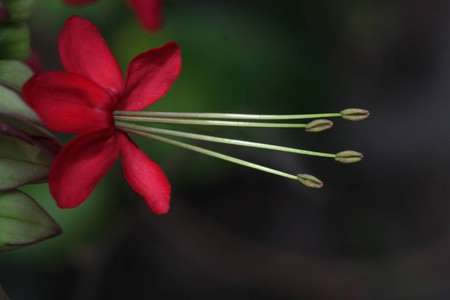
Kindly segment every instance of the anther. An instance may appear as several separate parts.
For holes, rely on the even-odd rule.
[[[312,175],[308,174],[297,174],[297,178],[299,182],[308,187],[313,188],[320,188],[323,186],[323,182],[316,177]]]
[[[340,112],[342,116],[342,118],[347,120],[354,121],[358,121],[366,119],[370,114],[371,113],[367,110],[355,108],[348,108],[350,109],[345,109]]]
[[[305,130],[308,132],[320,132],[326,130],[327,130],[333,127],[333,122],[329,120],[325,119],[318,119],[312,121],[306,125]]]
[[[363,157],[364,156],[360,153],[355,151],[349,150],[345,151],[343,151],[336,154],[335,160],[342,163],[352,163],[359,162]]]

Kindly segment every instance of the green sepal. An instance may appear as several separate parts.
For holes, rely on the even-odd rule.
[[[29,58],[31,52],[30,49],[30,35],[28,27],[25,23],[0,22],[0,59],[12,59],[25,60]]]
[[[9,21],[17,22],[21,21],[25,21],[29,18],[35,1],[33,0],[3,0],[1,1],[5,7],[9,12],[10,16]]]
[[[48,177],[51,165],[56,155],[57,154],[38,143],[31,144],[18,138],[12,137],[13,136],[0,135],[0,190],[6,190],[30,183],[44,182]]]
[[[1,80],[14,85],[21,88],[26,81],[33,75],[33,70],[24,63],[20,61],[14,60],[0,60],[0,80]]]
[[[24,101],[16,92],[4,86],[0,85],[0,114],[8,116],[22,119],[27,120],[34,123],[39,125],[43,125],[43,123],[38,116]]]
[[[8,191],[0,191],[0,250],[11,250],[20,247],[37,243],[60,234],[62,231],[59,225],[53,219],[36,201],[26,194],[18,190],[10,190]]]
[[[29,143],[32,144],[34,143],[34,140],[22,131],[7,123],[3,122],[0,119],[0,135],[11,136],[20,139]]]
[[[0,114],[0,124],[5,124],[11,127],[17,131],[5,132],[4,135],[8,135],[13,136],[29,143],[36,143],[40,145],[53,153],[57,153],[61,148],[61,144],[59,140],[52,134],[47,130],[40,126],[25,120]],[[6,128],[7,131],[10,128]],[[0,135],[2,132],[0,129]]]

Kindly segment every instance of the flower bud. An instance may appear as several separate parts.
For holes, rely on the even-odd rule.
[[[308,132],[320,132],[332,128],[333,124],[333,122],[329,120],[323,119],[317,119],[312,121],[306,125],[305,130]]]
[[[36,201],[26,194],[18,190],[9,190],[7,191],[0,191],[0,228],[2,228],[0,236],[0,251],[5,250],[11,250],[20,247],[37,243],[57,235],[61,233],[61,228],[53,219]]]
[[[0,21],[8,21],[10,18],[10,14],[9,12],[2,2],[0,2]]]
[[[354,121],[358,121],[366,119],[370,114],[371,113],[367,110],[355,108],[350,108],[348,109],[342,110],[340,113],[342,114],[342,118],[347,120]]]
[[[343,151],[336,154],[335,160],[342,163],[350,163],[359,162],[363,157],[364,156],[360,153],[355,151],[349,150],[345,151]]]
[[[27,21],[33,9],[35,0],[5,0],[0,2],[1,5],[7,13],[7,18],[1,20],[3,21],[20,22]]]
[[[5,22],[0,22],[1,39],[0,40],[0,59],[10,59],[23,60],[27,59],[30,55],[30,35],[28,27],[25,23]]]
[[[320,188],[323,186],[323,182],[314,176],[309,174],[297,174],[298,180],[299,182],[308,187],[313,188]]]

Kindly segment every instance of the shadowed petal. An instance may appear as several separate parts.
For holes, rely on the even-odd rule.
[[[147,107],[165,95],[172,84],[177,78],[181,69],[181,62],[180,49],[176,43],[170,42],[158,48],[151,49],[139,55],[133,59],[128,68],[126,85],[123,97],[117,108],[119,110],[131,110],[138,111]]]
[[[138,17],[140,22],[145,29],[152,31],[156,31],[160,29],[162,24],[162,0],[128,0],[133,10]]]
[[[25,100],[37,113],[49,129],[66,133],[79,133],[102,129],[111,126],[113,121],[111,112],[113,105],[113,97],[99,86],[82,76],[60,71],[50,71],[34,75],[23,87],[23,96]]]
[[[60,208],[73,208],[84,202],[94,189],[95,187],[107,173],[118,157],[119,153],[119,148],[116,136],[113,129],[105,129],[107,130],[97,131],[80,135],[73,139],[63,148],[54,161],[50,171],[49,180],[50,191]]]
[[[119,132],[119,138],[120,150],[125,176],[127,180],[135,191],[141,195],[155,214],[164,214],[169,210],[171,189],[168,181],[165,175],[158,165],[149,159],[129,138],[126,134]]]
[[[58,48],[61,61],[65,69],[70,72],[82,75],[92,80],[102,87],[119,95],[123,88],[123,77],[118,64],[98,29],[92,22],[77,16],[73,16],[66,21],[58,40]]]

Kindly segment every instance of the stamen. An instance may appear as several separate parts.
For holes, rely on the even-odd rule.
[[[304,182],[302,182],[300,177],[298,176],[287,173],[263,166],[240,159],[209,150],[196,146],[188,144],[156,135],[145,132],[140,131],[126,128],[121,128],[123,131],[162,142],[176,146],[193,151],[214,157],[227,161],[245,166],[276,175],[295,180],[297,180],[306,185]]]
[[[270,120],[278,120],[301,119],[312,119],[323,118],[336,117],[340,117],[343,115],[340,113],[333,113],[311,114],[283,115],[271,115],[249,114],[220,113],[196,113],[174,112],[166,112],[144,111],[115,111],[113,115],[118,116],[148,117],[182,118],[197,118],[230,119],[237,119]]]
[[[199,134],[196,134],[172,130],[149,127],[121,122],[116,122],[116,126],[118,129],[125,130],[129,129],[144,132],[154,133],[174,136],[193,139],[202,140],[212,142],[236,145],[249,147],[260,148],[293,153],[316,156],[332,158],[336,158],[336,154],[325,153],[280,146],[246,141],[233,139],[223,138]]]
[[[121,116],[115,115],[114,118],[119,121],[147,122],[151,123],[172,124],[195,125],[223,126],[253,127],[278,128],[305,128],[308,124],[279,123],[273,123],[251,122],[222,121],[218,120],[196,120],[184,119],[162,118],[148,117],[126,116]]]
[[[304,128],[308,132],[318,132],[329,129],[333,126],[333,122],[322,118],[339,117],[354,121],[363,120],[369,116],[369,111],[361,109],[352,108],[343,110],[339,113],[288,115],[265,115],[243,114],[215,113],[156,112],[152,111],[117,111],[113,112],[116,128],[125,132],[131,133],[197,152],[231,162],[280,176],[296,180],[308,187],[315,188],[321,188],[323,184],[321,180],[309,174],[300,174],[294,175],[249,162],[213,151],[161,136],[166,135],[212,142],[280,151],[331,158],[343,163],[351,163],[360,161],[363,157],[361,153],[349,150],[334,154],[311,151],[275,145],[238,140],[185,132],[181,131],[157,128],[127,123],[122,121],[168,124],[193,125],[228,126],[275,128]],[[307,124],[291,123],[274,123],[258,122],[262,120],[295,120],[298,119],[315,119]],[[235,121],[238,120],[257,120],[257,122],[245,121]]]

